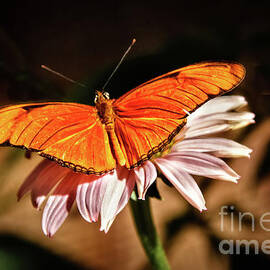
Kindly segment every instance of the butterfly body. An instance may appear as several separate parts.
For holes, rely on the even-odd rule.
[[[105,130],[107,131],[112,152],[117,164],[121,165],[119,166],[124,166],[126,163],[126,159],[122,151],[117,138],[114,127],[115,117],[117,117],[114,111],[113,105],[114,99],[109,99],[109,95],[107,92],[97,91],[96,90],[96,95],[95,102],[99,118],[100,118],[101,123],[105,126]]]
[[[109,130],[113,128],[113,126],[115,115],[112,104],[114,100],[109,99],[109,95],[107,92],[97,91],[96,92],[95,105],[97,109],[98,115],[100,119],[101,122],[106,125],[106,130]]]
[[[83,173],[101,175],[114,169],[118,166],[124,166],[129,169],[139,166],[144,162],[165,149],[185,124],[187,116],[212,97],[228,92],[240,83],[244,77],[245,73],[244,67],[238,63],[218,62],[205,62],[178,69],[149,81],[128,92],[118,99],[109,99],[108,93],[101,91],[96,91],[95,107],[74,103],[61,103],[53,102],[16,105],[0,108],[0,144],[21,147],[37,152],[42,156],[57,162],[61,165]]]

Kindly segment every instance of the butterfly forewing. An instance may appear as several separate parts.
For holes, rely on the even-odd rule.
[[[115,131],[118,137],[122,151],[126,154],[127,162],[126,166],[130,168],[137,166],[143,161],[150,158],[154,154],[162,150],[174,137],[185,123],[187,112],[191,113],[204,103],[211,98],[231,90],[241,82],[245,75],[245,70],[243,66],[235,63],[213,62],[207,62],[193,65],[173,71],[149,81],[128,92],[117,100],[113,104],[117,116],[115,120]]]
[[[102,174],[115,168],[115,161],[112,155],[107,133],[99,118],[95,107],[73,103],[43,103],[35,104],[18,105],[6,107],[0,110],[0,126],[4,127],[0,137],[0,144],[8,143],[14,146],[24,147],[31,150],[38,151],[41,155],[56,161],[62,165],[85,173],[89,173]]]

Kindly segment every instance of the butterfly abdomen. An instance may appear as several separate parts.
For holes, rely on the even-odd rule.
[[[112,152],[117,162],[120,166],[125,166],[126,164],[126,159],[122,150],[121,149],[119,142],[115,133],[114,129],[112,129],[107,131],[110,140],[110,144],[111,146]]]
[[[98,91],[98,96],[96,104],[96,106],[100,120],[105,127],[105,129],[107,132],[109,138],[111,150],[114,157],[117,162],[120,166],[124,166],[126,163],[126,159],[122,150],[121,149],[118,139],[115,133],[114,124],[115,115],[112,104],[114,100],[111,100],[106,98],[99,92]]]

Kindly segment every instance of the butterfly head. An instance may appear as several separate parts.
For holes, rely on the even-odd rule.
[[[109,93],[104,91],[100,91],[96,90],[96,93],[94,101],[96,105],[98,102],[99,104],[104,102],[105,101],[110,99],[109,94]]]

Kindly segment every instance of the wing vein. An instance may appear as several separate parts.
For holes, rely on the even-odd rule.
[[[71,127],[81,124],[83,122],[78,122],[80,123],[73,123],[67,126],[61,128],[56,131],[52,134],[41,144],[39,148],[41,149],[44,144],[45,144],[54,136],[59,132],[60,132]],[[72,136],[74,136],[83,131],[85,130],[80,130],[82,131],[79,131],[75,133],[72,134]],[[54,144],[66,138],[62,138],[59,140],[54,142],[53,144]]]

